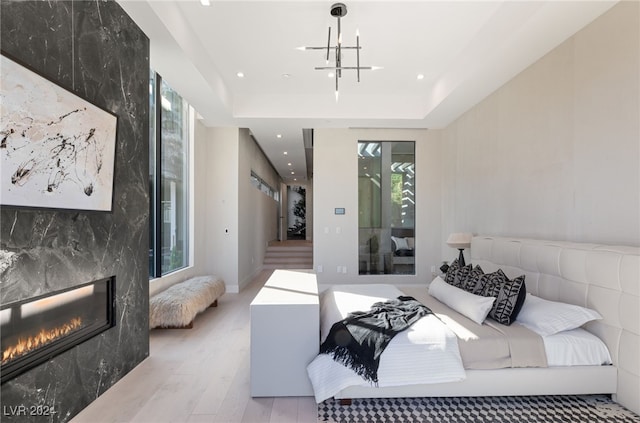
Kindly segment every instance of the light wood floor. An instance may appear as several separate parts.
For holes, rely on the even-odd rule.
[[[271,270],[260,273],[240,294],[226,293],[219,301],[218,308],[209,308],[195,319],[193,330],[151,330],[150,335],[150,356],[126,376],[73,419],[72,423],[133,422],[213,422],[304,423],[317,421],[317,407],[313,397],[251,398],[249,382],[249,353],[250,335],[249,304],[271,274]]]

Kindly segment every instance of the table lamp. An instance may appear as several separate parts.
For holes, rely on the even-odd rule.
[[[473,234],[469,233],[452,233],[447,240],[447,245],[451,247],[459,250],[459,254],[458,261],[460,267],[465,266],[465,261],[463,253],[464,249],[470,247]]]

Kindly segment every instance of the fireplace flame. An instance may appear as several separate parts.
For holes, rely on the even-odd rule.
[[[79,328],[82,324],[82,319],[78,317],[71,319],[69,322],[55,328],[47,330],[43,328],[36,336],[30,336],[25,339],[19,337],[17,344],[8,347],[2,351],[2,365],[3,365],[12,360],[28,353],[54,341],[70,333]]]

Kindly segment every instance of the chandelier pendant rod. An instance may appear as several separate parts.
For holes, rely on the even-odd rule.
[[[301,47],[298,49],[311,50],[328,50],[332,48],[330,46],[316,47],[310,47],[304,46],[306,47]],[[341,45],[341,50],[351,49],[353,50],[358,49],[362,49],[362,47],[351,46],[347,46]]]
[[[357,82],[360,82],[360,68],[361,70],[360,63],[360,52],[359,35],[359,31],[357,31],[356,34],[356,46],[357,60],[356,64],[357,74]]]
[[[336,103],[338,100],[339,86],[339,82],[338,71],[336,71],[335,76],[335,95]]]
[[[343,66],[339,67],[331,66],[322,66],[320,67],[315,67],[314,70],[339,70],[337,69],[344,70],[370,70],[379,69],[369,66],[358,66],[360,67],[352,66]]]
[[[338,77],[341,77],[341,69],[337,69],[342,67],[341,66],[341,48],[342,40],[341,23],[341,19],[339,15],[337,18],[337,27],[338,31],[337,38],[336,62],[337,74]]]
[[[331,39],[331,26],[329,26],[328,31],[328,40],[326,50],[327,50],[326,61],[327,65],[329,62],[330,57]],[[315,47],[311,47],[311,49],[321,49],[323,48]]]

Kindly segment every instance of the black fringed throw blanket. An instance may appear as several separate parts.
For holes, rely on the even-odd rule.
[[[408,328],[422,317],[432,312],[429,308],[418,302],[415,298],[407,296],[401,296],[394,300],[375,303],[370,311],[366,312],[359,311],[351,313],[343,320],[335,323],[320,348],[320,354],[330,354],[334,360],[350,368],[365,379],[377,385],[378,381],[377,373],[380,356],[386,347],[396,334]]]

